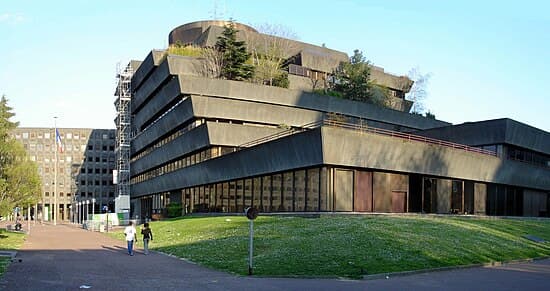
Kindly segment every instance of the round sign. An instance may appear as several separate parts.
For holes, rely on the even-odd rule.
[[[253,220],[257,218],[258,214],[259,213],[257,209],[253,207],[249,207],[245,209],[245,213],[248,219]]]

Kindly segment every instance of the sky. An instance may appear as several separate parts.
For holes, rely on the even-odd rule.
[[[0,95],[6,95],[20,125],[26,127],[54,127],[54,115],[58,127],[114,128],[115,109],[114,105],[117,64],[125,65],[132,59],[143,60],[152,49],[165,49],[168,45],[168,33],[177,26],[194,21],[213,19],[230,19],[253,26],[269,24],[283,26],[304,42],[321,45],[351,54],[358,48],[371,63],[397,75],[407,75],[412,68],[430,76],[424,107],[435,115],[437,119],[457,124],[465,122],[502,118],[510,118],[550,132],[550,1],[478,1],[373,1],[365,0],[324,1],[196,0],[118,1],[52,1],[0,0]]]

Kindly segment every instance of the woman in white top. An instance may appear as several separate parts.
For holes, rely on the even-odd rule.
[[[124,232],[126,239],[127,243],[128,253],[131,257],[132,256],[134,255],[133,249],[133,245],[136,235],[136,230],[134,226],[132,221],[130,221],[128,226],[125,228]]]

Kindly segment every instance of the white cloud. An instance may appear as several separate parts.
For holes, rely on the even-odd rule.
[[[5,14],[0,14],[0,23],[14,24],[18,24],[21,23],[26,20],[25,16],[23,14],[17,13],[3,13]]]

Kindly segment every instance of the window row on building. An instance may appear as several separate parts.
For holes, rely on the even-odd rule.
[[[511,216],[548,216],[548,207],[550,203],[550,194],[517,187],[488,183],[477,183],[473,181],[446,179],[427,177],[416,174],[404,174],[341,168],[320,167],[296,170],[187,188],[181,190],[181,197],[166,193],[142,197],[142,201],[149,198],[160,202],[149,204],[142,202],[141,207],[147,213],[161,213],[169,202],[181,202],[185,213],[205,212],[242,213],[246,207],[253,206],[264,212],[382,212],[399,213],[414,212],[421,213],[506,215]]]
[[[176,160],[172,161],[160,166],[153,169],[132,177],[131,182],[132,184],[143,182],[156,177],[202,162],[237,150],[235,147],[215,146],[210,148],[193,153],[187,154]]]

